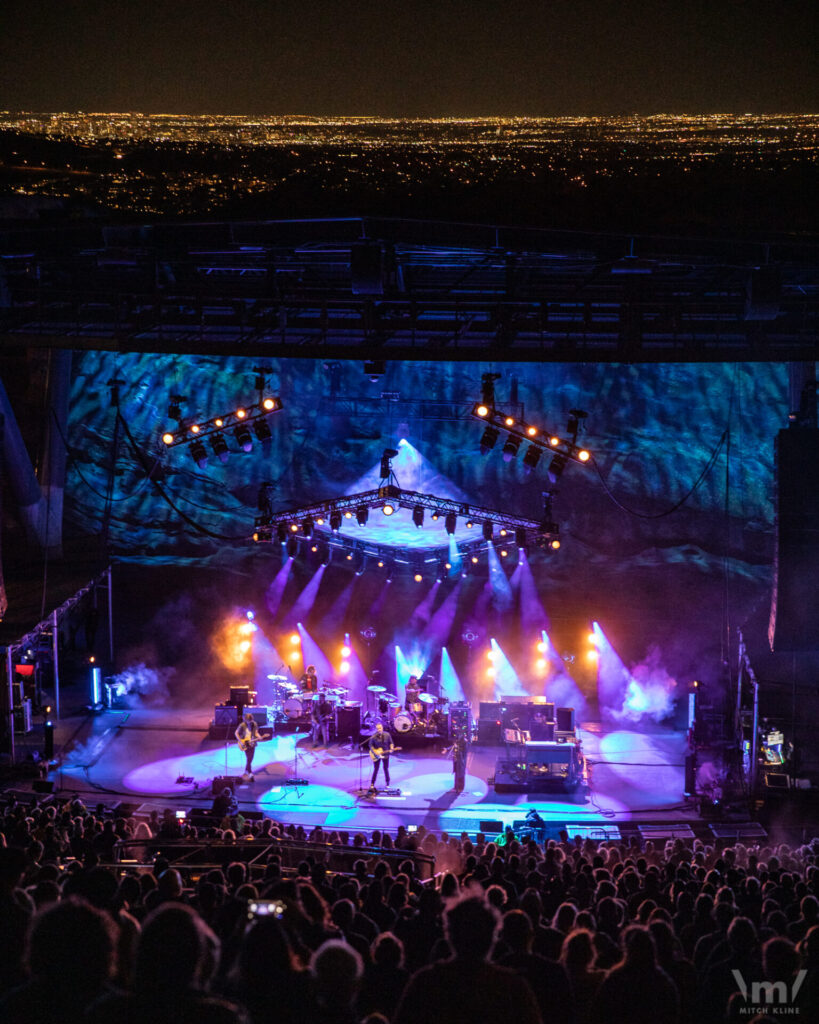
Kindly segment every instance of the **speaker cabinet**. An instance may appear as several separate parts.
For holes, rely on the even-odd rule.
[[[571,733],[575,731],[575,709],[571,707],[558,707],[556,710],[556,725],[555,732]]]
[[[224,789],[229,788],[232,792],[242,781],[242,776],[219,776],[212,779],[212,796],[220,795]]]
[[[337,708],[336,717],[336,739],[357,739],[361,729],[361,706],[359,702],[355,702],[354,706],[341,706]]]
[[[773,582],[769,628],[769,643],[773,651],[808,652],[819,650],[819,487],[819,429],[810,427],[792,427],[779,432],[775,446],[776,500]]]
[[[214,725],[224,727],[238,724],[237,708],[232,705],[224,705],[220,704],[214,706],[214,717],[213,719]]]
[[[501,727],[500,723],[493,719],[487,720],[482,718],[478,720],[477,740],[478,744],[495,745],[500,743]]]
[[[267,706],[260,706],[246,705],[243,710],[243,715],[251,714],[253,718],[259,726],[266,726],[268,723],[268,710]]]

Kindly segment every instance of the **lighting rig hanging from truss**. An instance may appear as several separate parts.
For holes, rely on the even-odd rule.
[[[548,473],[551,484],[555,485],[570,460],[585,466],[592,460],[591,451],[577,443],[578,434],[587,413],[579,409],[570,410],[565,437],[541,428],[524,420],[511,412],[497,409],[495,405],[494,383],[501,375],[494,373],[485,373],[482,377],[482,398],[472,406],[472,415],[486,424],[480,443],[481,454],[487,454],[495,447],[503,431],[506,435],[502,450],[504,461],[511,461],[517,457],[523,442],[529,442],[523,457],[523,464],[526,471],[531,472],[537,467],[544,452],[549,452],[551,456]]]
[[[206,467],[208,459],[208,450],[205,444],[206,438],[213,454],[225,463],[230,453],[226,435],[231,432],[240,449],[246,452],[251,451],[255,439],[263,444],[270,441],[272,436],[267,417],[282,409],[282,399],[276,395],[259,396],[258,401],[242,406],[221,415],[186,423],[180,422],[176,428],[162,433],[162,443],[169,449],[185,444],[190,445],[190,455],[201,469]]]
[[[391,460],[399,453],[394,449],[385,449],[381,461],[381,481],[378,487],[367,491],[273,512],[268,485],[261,485],[258,505],[260,513],[256,519],[253,540],[262,543],[278,542],[288,547],[288,553],[296,554],[298,541],[308,542],[315,553],[319,550],[314,538],[320,529],[327,545],[346,548],[348,562],[373,558],[382,569],[385,565],[409,565],[418,577],[426,563],[432,562],[440,568],[452,569],[439,552],[456,532],[459,518],[465,520],[466,529],[476,529],[475,540],[458,541],[458,556],[468,556],[473,563],[477,561],[476,553],[490,544],[501,543],[503,556],[507,546],[514,545],[523,552],[533,547],[557,549],[560,545],[558,525],[551,520],[551,502],[544,505],[544,518],[540,521],[497,510],[401,488],[392,470]],[[387,518],[403,510],[408,510],[417,529],[423,527],[428,512],[432,522],[443,520],[445,540],[428,554],[370,541],[362,541],[342,532],[342,527],[355,521],[360,526],[366,525],[371,511],[379,511]]]

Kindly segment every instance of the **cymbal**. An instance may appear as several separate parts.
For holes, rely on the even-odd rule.
[[[342,696],[349,692],[349,688],[340,687],[336,687],[338,688],[331,689],[326,692],[333,694],[337,696]]]
[[[270,680],[278,682],[287,682],[287,677],[283,675],[275,674],[268,674],[267,677]]]
[[[367,687],[367,690],[370,692],[379,693],[386,692],[386,687],[382,685],[376,684],[372,684]]]
[[[389,694],[385,699],[389,706],[396,707],[400,706],[401,702],[395,697]]]
[[[422,693],[417,697],[422,703],[427,704],[431,704],[436,702],[436,698],[432,695],[427,693]]]

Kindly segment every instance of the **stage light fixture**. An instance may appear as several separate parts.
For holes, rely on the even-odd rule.
[[[251,452],[253,445],[253,439],[249,429],[245,423],[235,428],[233,432],[237,442],[244,452]]]
[[[360,506],[356,511],[356,517],[358,525],[362,526],[366,525],[368,521],[369,509],[365,506]]]
[[[541,640],[536,643],[536,648],[539,652],[544,653],[547,651],[547,645],[545,641]]]
[[[526,432],[529,437],[536,437],[538,432],[536,427],[530,425],[527,429]]]
[[[285,544],[287,540],[287,529],[284,523],[280,523],[277,527],[277,538],[281,544]]]
[[[555,550],[559,549],[561,545],[560,539],[554,538],[550,543],[550,547]]]
[[[318,516],[316,519],[316,524],[320,526],[324,525],[325,521],[325,520],[324,516]]]
[[[215,427],[220,428],[224,426],[224,422],[222,418],[217,417],[213,422]]]
[[[540,448],[530,444],[523,458],[523,465],[526,473],[531,473],[537,466],[541,458],[542,452]]]
[[[291,646],[296,646],[300,644],[300,637],[298,633],[295,633],[290,635],[290,642]]]
[[[493,536],[494,524],[488,520],[483,523],[482,527],[482,531],[483,539],[487,541],[487,542],[491,542]]]
[[[247,411],[241,407],[236,410],[235,414],[238,419],[244,419],[247,415]]]
[[[173,433],[167,432],[162,435],[162,440],[165,445],[170,445],[174,442],[174,437]]]
[[[487,407],[488,410],[493,410],[495,402],[495,382],[501,378],[501,374],[494,372],[487,372],[482,374],[481,381],[481,405]],[[486,415],[480,413],[478,415]]]
[[[287,543],[287,553],[290,558],[295,558],[298,553],[298,545],[297,541],[295,537],[291,537]]]
[[[222,433],[216,433],[211,436],[210,440],[210,444],[214,454],[219,457],[220,461],[224,464],[228,459],[230,454],[228,446]]]
[[[438,511],[437,510],[432,512],[431,517],[432,521],[436,521],[437,522],[440,517],[440,515]]]
[[[414,576],[414,581],[418,583],[422,582],[423,578],[422,574],[417,572]]]
[[[508,416],[504,418],[504,423],[506,427],[512,427],[515,425],[515,421],[513,417]]]
[[[341,648],[341,654],[342,658],[349,658],[352,652],[350,646],[345,643]]]
[[[424,523],[425,511],[422,506],[416,506],[412,512],[412,521],[417,528],[423,527]]]
[[[548,477],[552,484],[556,484],[565,469],[567,462],[567,457],[562,454],[555,454],[552,458],[547,471]]]
[[[536,661],[536,666],[540,671],[544,671],[547,667],[547,662],[545,658],[538,658]]]
[[[388,480],[392,474],[391,459],[397,457],[399,453],[396,449],[388,449],[384,449],[381,459],[380,466],[380,475],[382,480]]]
[[[475,409],[475,413],[477,416],[482,418],[487,416],[489,414],[490,410],[487,405],[483,404],[478,404]]]
[[[318,546],[314,544],[314,545],[311,546],[311,551],[312,553],[316,553],[318,550]]]
[[[196,434],[200,433],[201,427],[197,424],[193,424],[190,428],[191,433]]]
[[[452,535],[456,532],[457,522],[457,517],[455,513],[447,513],[445,519],[445,528],[447,534]]]
[[[477,556],[472,556],[471,560],[472,564],[478,564],[479,560]]]
[[[353,555],[352,553],[348,553],[346,556],[346,560],[351,561],[352,561],[353,557]]]
[[[304,537],[308,539],[312,538],[314,530],[314,520],[308,516],[302,521],[302,528]]]
[[[262,404],[263,408],[267,411],[271,411],[275,410],[278,406],[277,399],[270,397],[264,399]]]
[[[560,443],[560,438],[556,436],[551,436],[549,439],[549,445],[552,447],[557,447]]]
[[[499,438],[499,430],[492,426],[487,426],[482,435],[480,442],[480,452],[483,456],[493,449]]]
[[[502,449],[502,457],[505,462],[510,462],[517,456],[521,443],[521,439],[509,433]]]
[[[525,551],[527,546],[527,534],[525,529],[521,528],[517,528],[515,532],[515,542],[519,549]]]
[[[506,528],[501,528],[499,532],[499,536],[502,537],[506,537],[508,532]]]
[[[346,510],[344,513],[344,518],[350,520],[348,519],[352,519],[353,514],[351,510]]]
[[[294,523],[291,523],[289,528],[292,534],[293,533],[297,533],[299,528],[297,523],[293,522]]]
[[[379,560],[377,564],[379,568],[383,568],[385,563],[384,564],[383,560]]]
[[[208,460],[207,451],[204,444],[201,440],[196,440],[190,444],[190,454],[200,469],[206,468]]]
[[[589,461],[591,454],[588,450],[582,449],[577,452],[577,457],[579,461],[584,463]]]
[[[500,551],[500,556],[505,558],[508,554],[508,552],[505,548]]]
[[[254,422],[253,427],[256,437],[260,442],[265,443],[270,441],[272,437],[272,433],[269,425],[265,419],[259,419]]]
[[[331,531],[334,533],[338,533],[341,527],[342,521],[342,515],[340,511],[335,510],[330,513],[329,519]]]
[[[385,516],[390,516],[395,512],[395,507],[391,502],[387,502],[382,506],[382,511]]]
[[[474,521],[470,519],[467,519],[465,523],[465,527],[468,529],[472,529],[474,526]]]

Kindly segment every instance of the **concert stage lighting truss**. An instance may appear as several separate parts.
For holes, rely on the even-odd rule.
[[[495,432],[505,431],[507,436],[504,446],[504,457],[508,462],[516,456],[524,440],[530,444],[523,459],[529,469],[534,469],[540,459],[535,457],[535,452],[548,451],[564,460],[571,460],[583,465],[591,461],[591,452],[577,443],[578,422],[586,416],[579,410],[571,410],[568,428],[570,438],[561,437],[526,422],[514,414],[497,409],[489,402],[483,400],[472,405],[472,416],[480,420]],[[494,445],[494,439],[491,444],[484,440],[481,444],[482,453],[488,452]],[[494,432],[490,438],[497,436]]]
[[[278,396],[269,395],[261,398],[257,401],[221,415],[179,425],[175,429],[164,432],[162,436],[163,445],[169,449],[180,445],[193,443],[215,434],[223,436],[225,432],[232,431],[241,447],[249,451],[248,444],[252,446],[252,438],[248,429],[252,425],[258,439],[262,441],[268,440],[270,435],[262,421],[274,413],[282,409],[282,399]],[[217,446],[220,446],[220,440],[216,440]]]
[[[305,539],[304,524],[331,525],[326,537],[327,543],[372,557],[376,563],[416,565],[418,552],[406,552],[400,547],[358,540],[341,532],[349,512],[354,518],[363,509],[383,511],[388,505],[395,511],[406,509],[417,521],[419,509],[428,510],[435,521],[443,518],[451,522],[453,517],[484,524],[484,530],[472,540],[458,543],[460,555],[473,555],[492,542],[485,539],[488,524],[496,526],[505,546],[514,543],[522,550],[536,546],[555,549],[559,548],[559,532],[557,524],[546,519],[539,521],[497,510],[466,504],[461,501],[405,490],[393,484],[387,484],[375,489],[277,512],[265,512],[256,519],[253,540],[262,543],[282,542],[282,540]],[[448,534],[438,547],[430,549],[429,555],[424,557],[436,570],[441,561],[440,548],[448,546]]]

